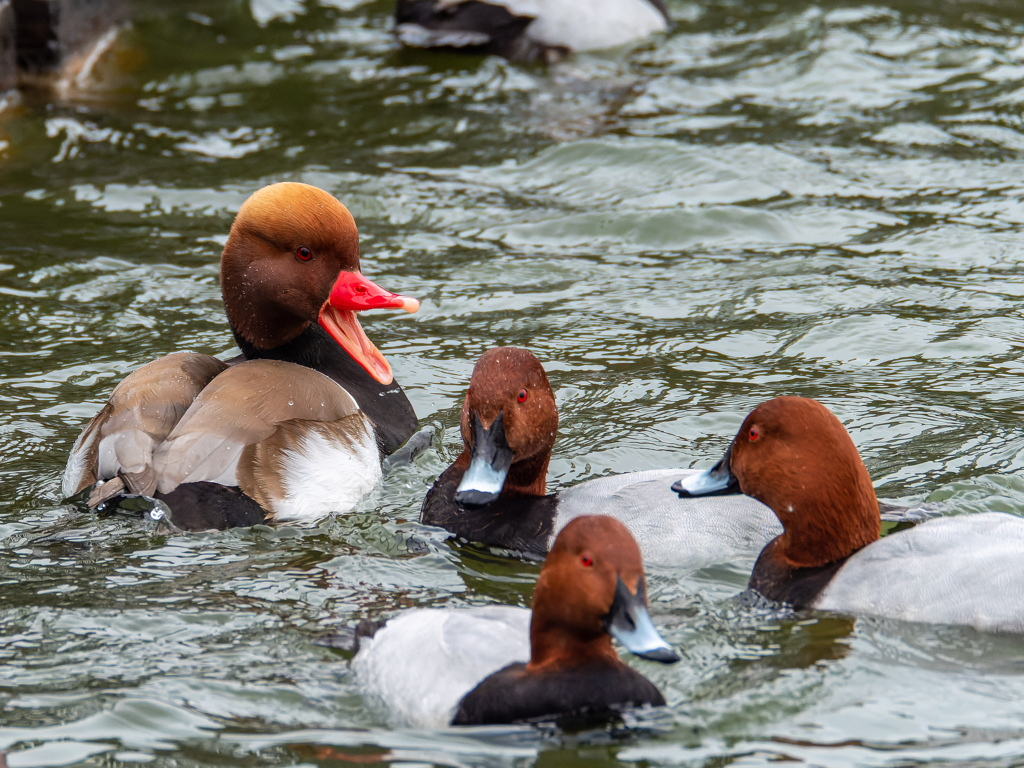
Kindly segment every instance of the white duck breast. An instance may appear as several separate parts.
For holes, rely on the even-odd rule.
[[[536,42],[550,46],[564,46],[576,51],[591,51],[619,46],[668,29],[666,17],[648,0],[587,0],[581,3],[577,0],[490,0],[496,4],[503,5],[516,15],[533,16],[534,20],[525,31],[526,36]]]
[[[965,625],[988,631],[1024,632],[1024,519],[1004,513],[983,513],[936,519],[885,537],[867,546],[850,557],[812,605],[818,609],[891,618],[917,622]]]
[[[346,512],[381,479],[380,458],[372,426],[349,393],[327,376],[298,364],[271,360],[254,360],[235,365],[221,374],[203,390],[164,442],[153,453],[158,491],[168,493],[182,483],[206,481],[239,488],[272,514],[274,521],[315,522],[333,512]]]
[[[502,605],[465,609],[415,609],[391,618],[372,638],[362,638],[359,651],[352,663],[357,679],[367,698],[374,706],[387,713],[392,727],[443,727],[449,724],[461,699],[485,677],[511,663],[528,661],[530,657],[529,631],[531,611]]]
[[[332,513],[344,513],[350,511],[382,481],[382,470],[378,445],[370,421],[360,412],[337,422],[322,424],[282,424],[274,438],[288,446],[275,455],[263,444],[257,446],[257,465],[268,466],[279,465],[281,496],[272,496],[269,489],[264,496],[274,522],[314,523]]]
[[[720,563],[753,564],[763,547],[782,532],[782,526],[770,508],[747,496],[737,495],[680,499],[670,486],[682,477],[697,473],[697,470],[670,469],[637,472],[594,479],[559,492],[555,535],[573,519],[582,515],[608,515],[625,524],[639,544],[645,563],[672,566],[692,570]]]

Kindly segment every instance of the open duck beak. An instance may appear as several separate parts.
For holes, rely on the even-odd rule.
[[[731,471],[731,444],[722,459],[710,469],[692,474],[678,481],[671,486],[671,490],[679,494],[680,498],[714,495],[733,495],[742,493],[738,481]]]
[[[642,658],[667,664],[679,661],[680,657],[659,634],[652,621],[648,611],[645,589],[642,577],[638,578],[635,593],[631,593],[619,575],[617,581],[615,595],[609,612],[603,619],[607,631],[632,653]]]
[[[356,312],[368,309],[396,308],[415,313],[421,304],[417,299],[387,292],[365,277],[359,271],[341,271],[328,298],[319,313],[319,323],[346,352],[376,380],[383,385],[388,385],[394,380],[390,365],[366,335],[356,317]]]
[[[472,414],[474,441],[470,465],[466,471],[456,491],[455,500],[463,506],[475,507],[489,503],[499,497],[513,459],[513,452],[506,440],[503,423],[503,411],[500,412],[488,430],[484,428],[475,409]]]

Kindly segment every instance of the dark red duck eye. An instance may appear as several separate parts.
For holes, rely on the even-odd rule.
[[[313,257],[311,250],[307,247],[303,246],[296,249],[296,256],[299,260],[304,261],[310,261]]]
[[[588,555],[583,555],[581,558],[581,563],[586,567],[591,567],[593,564],[593,559]]]
[[[528,393],[526,389],[521,389],[517,396],[517,402],[522,403],[526,401],[528,397]]]
[[[760,434],[759,428],[755,425],[749,429],[749,440],[752,442],[756,441],[759,438]]]

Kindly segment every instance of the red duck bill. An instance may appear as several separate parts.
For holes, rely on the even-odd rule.
[[[393,308],[415,313],[421,304],[417,299],[387,292],[358,272],[341,271],[334,285],[330,296],[321,309],[319,315],[319,323],[345,351],[377,381],[384,385],[392,384],[393,376],[391,366],[366,335],[358,321],[356,314],[360,310]]]

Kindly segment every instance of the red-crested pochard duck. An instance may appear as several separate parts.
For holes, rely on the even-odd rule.
[[[878,506],[870,477],[848,433],[838,419],[818,401],[797,397],[780,397],[760,405],[748,415],[722,460],[708,471],[679,480],[672,489],[685,496],[742,492],[770,506],[785,530],[764,548],[753,570],[748,587],[768,598],[800,608],[812,608],[919,622],[968,625],[982,630],[1024,632],[1024,520],[1014,515],[995,512],[939,518],[881,538]]]
[[[368,698],[386,711],[394,724],[422,726],[500,724],[582,715],[595,718],[614,717],[622,708],[665,705],[664,697],[649,680],[622,662],[612,646],[612,636],[639,657],[667,664],[680,658],[660,636],[648,613],[643,562],[636,541],[619,521],[603,516],[584,516],[574,520],[560,532],[541,570],[534,594],[532,614],[524,609],[497,606],[463,609],[413,609],[389,620],[369,638],[363,638],[352,666]]]
[[[494,54],[519,62],[547,61],[552,62],[572,52],[591,51],[621,46],[669,29],[670,20],[664,0],[589,0],[582,4],[574,0],[397,0],[395,34],[404,45],[417,48],[444,48],[484,55]]]
[[[326,191],[302,183],[277,183],[258,190],[239,209],[221,257],[221,285],[228,321],[242,355],[230,364],[200,353],[178,352],[146,364],[124,379],[74,444],[63,479],[64,494],[72,496],[95,484],[89,502],[92,507],[124,494],[151,495],[169,505],[175,526],[192,530],[276,522],[313,523],[335,512],[345,512],[381,480],[381,461],[411,436],[417,427],[417,417],[385,358],[367,337],[356,318],[356,311],[379,308],[418,310],[418,300],[386,292],[360,273],[357,227],[348,209]]]

